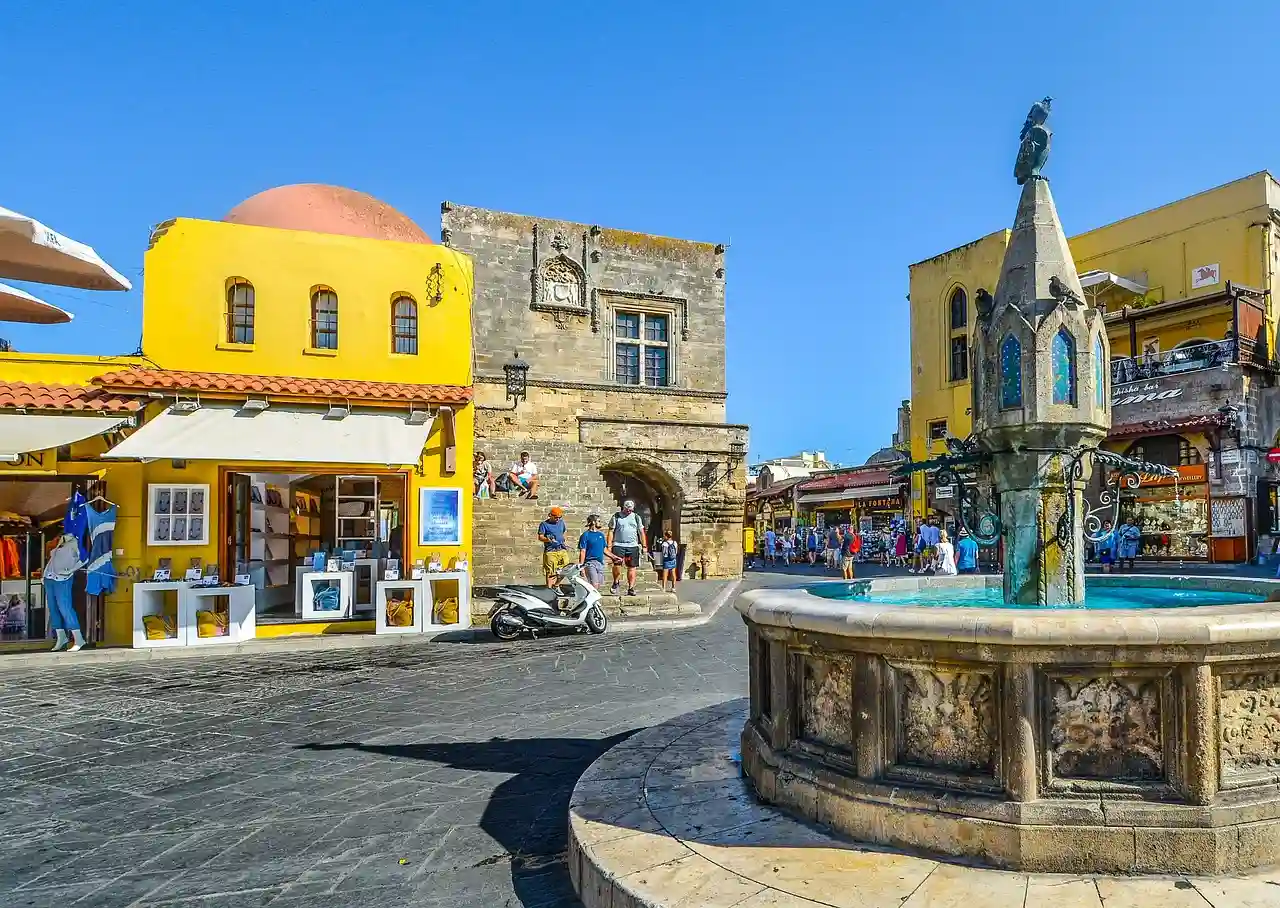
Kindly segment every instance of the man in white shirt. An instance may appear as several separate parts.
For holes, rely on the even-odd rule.
[[[525,451],[520,453],[520,460],[512,465],[508,475],[512,481],[521,489],[523,496],[533,499],[538,497],[537,493],[539,481],[537,464],[530,459],[529,452]]]

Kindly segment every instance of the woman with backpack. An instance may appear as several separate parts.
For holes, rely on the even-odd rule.
[[[664,531],[663,538],[659,545],[659,555],[660,561],[659,578],[663,591],[676,592],[676,577],[678,554],[678,543],[674,540],[672,531],[668,529]]]

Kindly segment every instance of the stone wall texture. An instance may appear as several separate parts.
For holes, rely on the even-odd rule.
[[[724,247],[457,205],[442,204],[442,240],[474,259],[476,279],[474,305],[476,405],[476,445],[502,470],[527,449],[540,468],[541,484],[538,502],[477,501],[474,520],[475,571],[478,583],[535,582],[540,578],[539,547],[533,532],[551,505],[563,506],[573,540],[590,512],[612,515],[628,481],[642,482],[662,500],[664,521],[685,548],[686,577],[696,563],[698,576],[725,577],[740,574],[745,468],[746,427],[725,424]],[[619,384],[614,375],[617,312],[663,315],[667,318],[669,385],[658,388]],[[527,398],[514,407],[506,395],[503,367],[516,353],[530,365]]]

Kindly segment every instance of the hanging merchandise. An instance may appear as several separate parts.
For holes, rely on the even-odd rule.
[[[16,537],[0,537],[0,580],[7,579],[18,579],[24,576],[22,563]]]
[[[116,577],[112,561],[113,539],[117,513],[117,506],[109,503],[106,510],[99,512],[91,508],[86,511],[89,535],[91,542],[87,569],[86,595],[98,595],[115,592]]]
[[[88,528],[87,521],[87,503],[84,495],[78,488],[73,493],[69,501],[64,521],[63,532],[75,539],[79,548],[81,563],[88,561],[89,551],[84,539]]]

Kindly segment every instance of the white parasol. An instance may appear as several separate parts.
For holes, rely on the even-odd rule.
[[[125,277],[113,269],[89,246],[66,237],[29,217],[0,207],[0,277],[93,290],[131,290],[131,284]]]
[[[72,321],[71,314],[15,287],[0,283],[0,322],[18,322],[38,324],[63,324]]]

